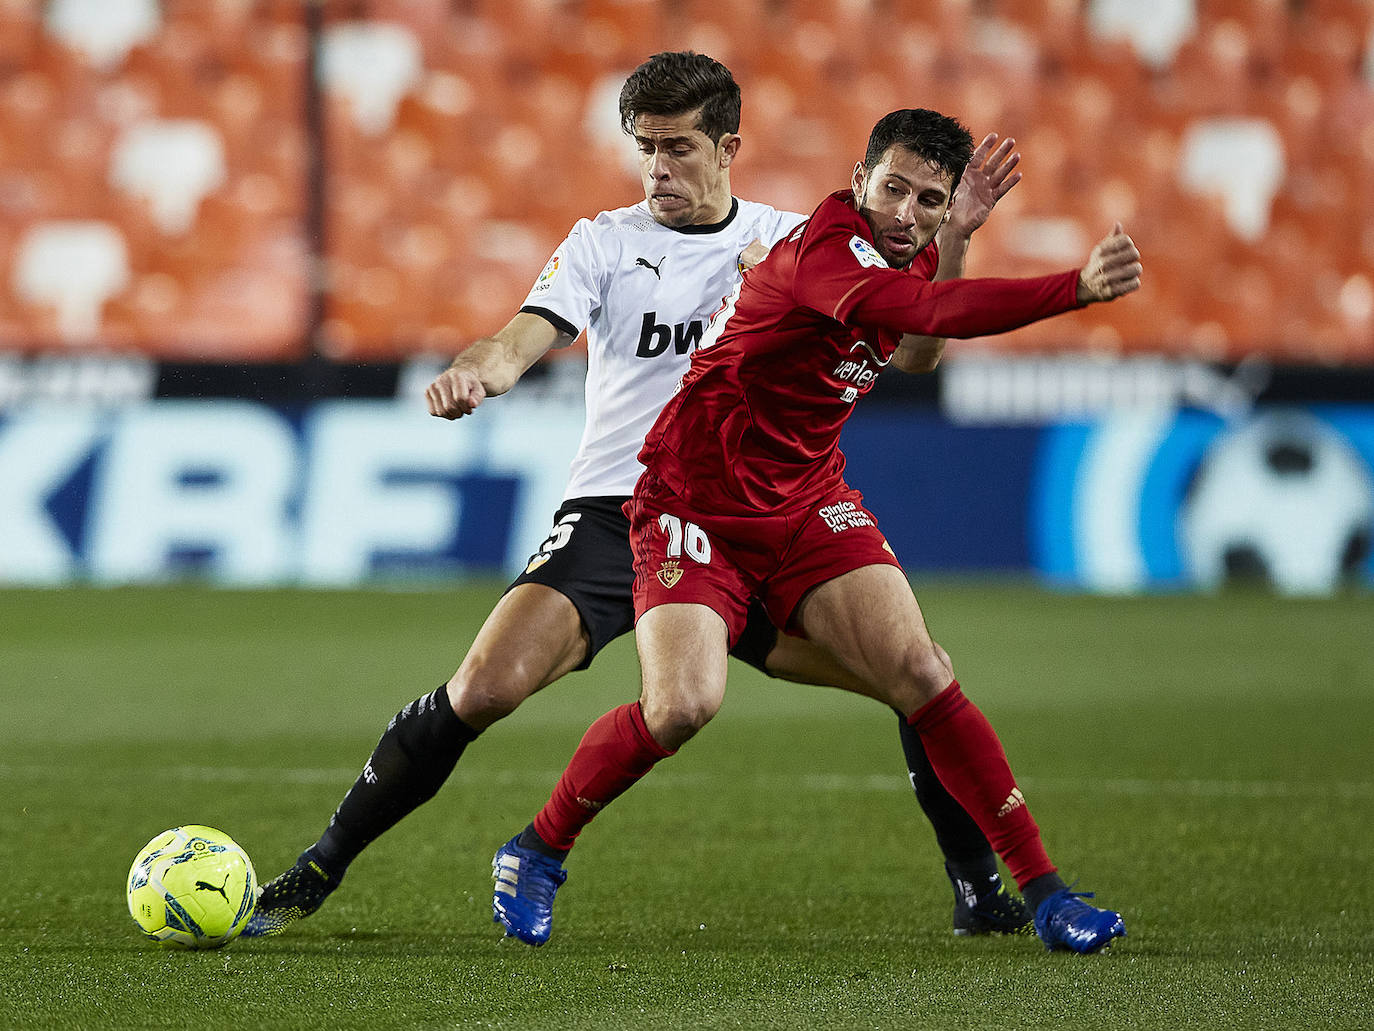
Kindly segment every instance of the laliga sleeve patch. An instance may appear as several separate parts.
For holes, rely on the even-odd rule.
[[[887,263],[873,245],[856,235],[850,237],[849,246],[861,266],[871,268],[889,268]]]
[[[555,253],[546,265],[537,280],[533,292],[540,293],[550,289],[560,269],[562,261],[560,253]]]

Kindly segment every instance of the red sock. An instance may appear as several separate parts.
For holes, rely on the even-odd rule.
[[[570,849],[581,829],[603,808],[645,775],[661,759],[674,754],[658,745],[647,729],[640,704],[636,702],[610,711],[595,721],[588,729],[548,801],[533,822],[535,830],[548,845],[561,850]]]
[[[1044,848],[1038,828],[1016,784],[1003,749],[990,723],[977,707],[964,696],[956,680],[949,687],[908,717],[908,723],[918,731],[930,760],[942,783],[975,821],[997,853],[1002,857],[1019,888],[1036,877],[1056,871]]]

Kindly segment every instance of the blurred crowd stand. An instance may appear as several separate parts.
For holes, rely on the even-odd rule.
[[[1026,177],[974,241],[969,274],[1030,274],[1067,267],[1121,219],[1146,257],[1145,289],[1132,302],[1095,308],[977,345],[1029,352],[1067,347],[1235,361],[1259,351],[1283,363],[1374,364],[1374,0],[753,0],[322,0],[313,6],[292,0],[0,0],[0,349],[127,349],[176,360],[239,362],[325,358],[359,363],[449,353],[505,321],[574,220],[640,198],[633,150],[619,131],[615,97],[626,73],[653,51],[691,47],[725,60],[744,88],[743,150],[733,176],[737,194],[805,212],[845,181],[874,120],[896,106],[929,106],[960,116],[978,137],[990,130],[1017,138]]]

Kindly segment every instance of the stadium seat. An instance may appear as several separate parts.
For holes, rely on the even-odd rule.
[[[1014,258],[1029,265],[1045,264],[1053,268],[1069,267],[1082,261],[1098,238],[1080,220],[1070,217],[1046,217],[1024,216],[1017,219],[1005,234],[1007,249]]]
[[[96,69],[107,72],[118,66],[133,47],[153,39],[162,25],[158,0],[51,0],[45,13],[45,24],[48,32],[69,48],[82,53]]]
[[[156,222],[164,234],[181,235],[189,231],[195,219],[198,208],[205,195],[223,185],[227,175],[223,144],[217,131],[208,124],[193,120],[170,120],[136,125],[125,132],[115,146],[108,181],[116,188],[143,199],[151,208]]]
[[[635,154],[619,131],[615,100],[627,71],[653,49],[695,48],[726,60],[744,89],[745,158],[734,168],[736,193],[803,211],[842,179],[877,115],[909,102],[957,113],[977,135],[992,130],[1017,136],[1026,177],[980,235],[969,261],[979,274],[1013,275],[1069,260],[1072,245],[1097,239],[1118,216],[1149,254],[1148,297],[1016,333],[1005,347],[1059,346],[1066,338],[1130,348],[1240,354],[1267,317],[1284,327],[1283,354],[1302,354],[1308,335],[1323,355],[1374,352],[1361,304],[1374,249],[1374,176],[1369,129],[1374,122],[1374,6],[1363,0],[835,0],[723,3],[707,0],[343,0],[323,4],[320,79],[324,92],[326,266],[396,270],[406,281],[398,291],[357,291],[339,279],[339,356],[404,356],[436,328],[469,339],[506,317],[574,218],[637,200]],[[0,0],[0,219],[8,219],[0,281],[18,282],[17,240],[35,220],[105,220],[121,233],[133,283],[102,307],[100,334],[106,343],[147,334],[147,350],[167,354],[193,328],[207,350],[214,320],[235,311],[263,240],[289,226],[299,242],[309,195],[303,79],[309,43],[304,4],[290,0]],[[207,134],[170,159],[150,158],[131,127],[193,118]],[[17,304],[19,323],[53,336],[51,315]],[[1239,276],[1244,290],[1213,299],[1215,277]],[[556,168],[535,193],[515,170]],[[1262,306],[1246,305],[1270,286],[1280,291]],[[237,353],[252,327],[225,343]]]
[[[43,222],[30,229],[19,242],[12,275],[15,295],[30,304],[55,308],[57,335],[65,343],[92,343],[98,338],[102,309],[107,300],[127,287],[131,278],[125,242],[118,229],[103,221],[73,221]]]
[[[11,67],[20,67],[31,59],[43,34],[39,13],[32,5],[21,3],[17,4],[0,2],[0,64]]]
[[[1094,34],[1104,39],[1127,39],[1143,61],[1155,67],[1163,67],[1170,63],[1182,42],[1193,34],[1198,23],[1194,0],[1154,0],[1149,4],[1134,0],[1091,0],[1088,4],[1088,22]]]
[[[320,55],[320,77],[325,89],[347,96],[355,122],[365,134],[376,137],[391,126],[400,99],[420,84],[424,71],[420,44],[411,30],[400,24],[372,21],[341,23],[329,26],[325,31]]]
[[[1220,118],[1199,122],[1190,127],[1183,140],[1179,173],[1182,184],[1193,192],[1222,196],[1227,223],[1236,234],[1246,240],[1258,240],[1267,229],[1271,202],[1285,175],[1285,154],[1278,133],[1269,121],[1241,118]]]

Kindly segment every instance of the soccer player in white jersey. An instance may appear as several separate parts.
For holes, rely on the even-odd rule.
[[[319,839],[287,870],[266,885],[245,935],[272,936],[319,908],[363,848],[437,792],[470,742],[533,694],[573,670],[586,668],[604,645],[633,628],[632,558],[623,506],[642,470],[637,458],[647,432],[673,392],[712,314],[738,283],[740,262],[787,235],[805,216],[734,198],[729,171],[739,151],[740,92],[727,68],[702,54],[663,52],[632,73],[619,96],[622,125],[638,145],[645,201],[578,222],[541,272],[522,307],[503,329],[466,349],[426,391],[431,414],[456,420],[512,386],[546,350],[570,345],[585,328],[588,344],[585,430],[552,531],[490,614],[453,677],[397,713]],[[938,781],[917,735],[899,718],[901,741],[918,799],[934,827],[954,891],[954,930],[962,934],[1018,931],[1031,919],[1021,900],[1005,890],[987,838]],[[969,237],[1020,178],[1012,141],[989,136],[975,154],[940,238],[939,278],[959,277]],[[878,695],[808,641],[779,633],[757,605],[733,655],[773,676]]]

